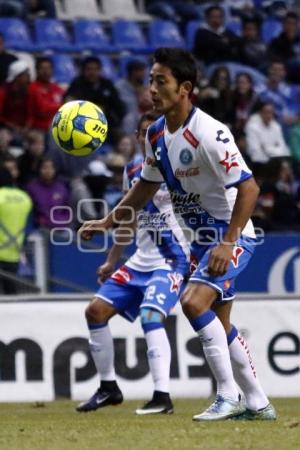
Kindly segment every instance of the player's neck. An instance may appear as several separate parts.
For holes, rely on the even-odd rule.
[[[185,104],[180,104],[176,105],[173,109],[165,114],[167,130],[171,133],[173,133],[181,127],[186,120],[190,113],[193,107],[192,103],[189,101]]]

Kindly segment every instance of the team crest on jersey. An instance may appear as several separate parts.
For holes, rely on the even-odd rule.
[[[244,253],[244,249],[241,247],[235,247],[233,253],[233,255],[231,259],[232,263],[235,268],[237,268],[239,264],[239,260],[240,256]]]
[[[187,148],[183,149],[182,149],[179,156],[180,162],[185,165],[187,165],[191,163],[193,159],[192,152]]]
[[[170,291],[171,293],[174,292],[177,294],[175,295],[179,295],[180,288],[183,281],[183,275],[180,273],[175,272],[171,273],[167,273],[169,274],[167,275],[171,283],[170,287]]]
[[[126,266],[121,266],[116,272],[115,271],[111,277],[111,279],[112,279],[118,283],[121,284],[127,284],[132,278],[132,274],[131,274]]]

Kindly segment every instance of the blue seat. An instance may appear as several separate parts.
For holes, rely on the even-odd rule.
[[[178,47],[185,48],[186,46],[185,40],[183,39],[177,26],[174,22],[163,20],[153,20],[149,25],[149,40],[150,44],[153,48],[164,47]]]
[[[202,24],[202,22],[198,21],[189,21],[187,24],[185,32],[185,37],[187,49],[192,50],[193,50],[194,46],[194,42],[196,33]]]
[[[34,21],[34,24],[36,36],[36,41],[40,48],[40,49],[45,50],[49,49],[56,50],[63,52],[67,52],[75,50],[74,46],[71,41],[71,39],[63,23],[57,19],[39,18]]]
[[[114,81],[118,79],[118,75],[117,70],[111,58],[107,55],[98,55],[100,54],[96,55],[98,57],[102,64],[102,73],[104,77],[109,79],[112,81]]]
[[[77,20],[74,24],[74,37],[75,43],[74,43],[76,50],[81,51],[87,49],[95,51],[104,52],[111,52],[115,51],[115,47],[111,44],[110,39],[100,22],[93,20]]]
[[[141,28],[137,23],[133,21],[122,20],[118,20],[112,23],[112,30],[113,42],[115,46],[118,51],[130,51],[140,53],[148,53],[152,52],[152,48],[148,46],[144,35]]]
[[[234,18],[234,19],[228,21],[228,23],[226,23],[226,29],[232,32],[238,36],[241,36],[242,32],[242,27],[241,22],[238,18]]]
[[[7,48],[14,49],[20,51],[26,51],[30,52],[39,50],[33,42],[28,29],[25,23],[21,19],[17,18],[0,18],[0,32],[3,34]]]
[[[261,35],[262,39],[266,44],[270,43],[272,39],[278,36],[282,30],[282,24],[280,21],[273,18],[269,18],[265,20],[264,21],[261,28]]]
[[[57,83],[64,84],[69,84],[77,75],[77,68],[72,57],[70,55],[58,53],[54,53],[51,57],[53,63],[54,73],[54,79]]]

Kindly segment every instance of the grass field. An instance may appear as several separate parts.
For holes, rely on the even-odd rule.
[[[142,403],[135,401],[127,401],[118,407],[108,407],[89,414],[78,413],[74,411],[75,402],[63,401],[42,404],[0,404],[0,450],[85,450],[89,449],[102,450],[180,450],[296,450],[300,450],[300,398],[295,399],[274,399],[273,403],[277,409],[279,418],[276,422],[253,422],[231,421],[212,423],[200,423],[192,422],[191,417],[207,406],[208,402],[203,400],[175,400],[175,414],[168,416],[152,416],[140,417],[134,415],[134,409]]]

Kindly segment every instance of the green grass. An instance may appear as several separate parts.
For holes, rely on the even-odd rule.
[[[213,423],[198,423],[191,420],[193,414],[198,413],[209,403],[203,400],[175,400],[175,414],[168,416],[150,416],[142,417],[134,415],[134,409],[142,403],[138,401],[127,401],[118,407],[108,407],[93,413],[76,413],[74,410],[75,402],[63,401],[35,404],[0,404],[0,450],[116,450],[199,450],[300,450],[300,398],[295,399],[274,399],[273,403],[277,410],[279,418],[276,422],[248,422],[228,421]]]

